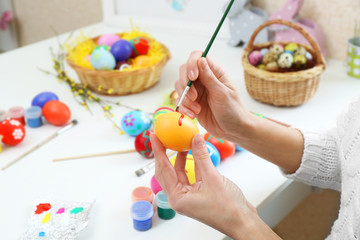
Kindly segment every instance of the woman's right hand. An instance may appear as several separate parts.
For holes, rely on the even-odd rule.
[[[230,82],[223,68],[210,59],[201,57],[202,53],[199,51],[195,51],[190,56],[187,62],[180,67],[180,78],[175,84],[175,88],[179,96],[181,96],[187,84],[188,80],[194,81],[179,110],[182,113],[192,118],[196,117],[202,126],[209,132],[217,137],[226,139],[231,141],[240,135],[251,115],[243,106],[240,100],[238,93],[235,88]],[[177,104],[179,99],[177,99]]]

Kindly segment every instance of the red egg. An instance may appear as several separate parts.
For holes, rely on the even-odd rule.
[[[25,130],[24,126],[20,121],[13,119],[7,119],[9,120],[5,120],[0,123],[0,134],[2,137],[2,141],[4,144],[11,145],[13,146],[18,144],[24,139],[25,135]]]
[[[152,130],[146,130],[136,136],[135,141],[135,147],[136,151],[146,158],[153,158],[154,156],[150,140],[150,133],[154,133],[153,132]]]
[[[222,160],[231,156],[235,153],[235,144],[226,140],[216,138],[212,135],[208,133],[206,133],[204,137],[205,141],[207,141],[214,145],[218,151],[219,151],[221,160]]]
[[[138,38],[138,37],[130,40],[130,42],[132,46],[133,50],[131,55],[130,57],[134,58],[137,56],[142,55],[146,55],[149,49],[149,42],[144,38]]]
[[[44,106],[42,110],[43,111],[43,115],[48,122],[56,126],[61,126],[65,124],[69,121],[71,116],[71,112],[67,105],[61,102],[56,100],[52,100],[52,101],[47,102]]]

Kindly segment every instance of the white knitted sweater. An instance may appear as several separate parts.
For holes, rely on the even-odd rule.
[[[333,224],[330,235],[325,239],[360,239],[360,98],[350,104],[348,109],[341,115],[337,118],[337,127],[324,132],[312,132],[302,131],[304,138],[304,151],[301,165],[295,173],[286,175],[289,178],[314,186],[325,188],[333,189],[341,192],[341,203],[338,218]]]

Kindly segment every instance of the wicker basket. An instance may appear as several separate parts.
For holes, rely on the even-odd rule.
[[[294,106],[301,105],[312,97],[318,88],[321,73],[325,70],[325,60],[317,43],[304,29],[294,23],[277,19],[268,21],[259,26],[254,32],[251,37],[246,48],[244,49],[242,57],[242,62],[246,87],[249,94],[255,99],[261,102],[277,106]],[[255,38],[262,29],[273,24],[280,24],[288,26],[298,31],[307,39],[311,46],[305,45],[298,43],[300,45],[313,55],[314,66],[308,69],[292,72],[271,72],[257,68],[249,63],[248,56],[253,50],[259,50],[263,48],[268,48],[276,42],[270,42],[253,45]],[[281,44],[285,45],[289,42],[280,42]]]
[[[161,44],[163,48],[165,53],[165,57],[160,61],[154,65],[146,68],[138,69],[131,71],[127,71],[119,72],[121,71],[98,70],[90,69],[82,67],[77,65],[73,62],[69,60],[66,61],[76,72],[82,84],[87,84],[89,89],[99,94],[108,95],[118,96],[132,94],[141,92],[153,86],[159,82],[163,68],[170,58],[170,52],[167,47]],[[98,36],[92,39],[97,43]]]

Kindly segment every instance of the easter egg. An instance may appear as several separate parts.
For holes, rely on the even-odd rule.
[[[145,68],[145,67],[149,67],[152,63],[152,58],[146,55],[141,55],[139,56],[138,56],[134,59],[133,64],[137,66]]]
[[[296,55],[304,55],[305,56],[307,51],[303,46],[299,46],[298,49],[294,50],[293,54]]]
[[[49,101],[54,100],[59,100],[58,96],[52,92],[41,92],[33,98],[31,106],[37,106],[41,108]]]
[[[43,108],[43,115],[46,120],[51,124],[52,124],[56,126],[61,126],[65,124],[69,121],[71,116],[71,112],[67,105],[62,102],[55,100],[53,100],[46,103]]]
[[[284,50],[287,50],[292,52],[292,53],[296,50],[298,49],[298,44],[294,43],[289,43],[285,46]]]
[[[130,40],[130,42],[132,46],[133,50],[131,56],[133,58],[140,55],[146,55],[149,49],[149,42],[145,38],[141,38],[137,37]]]
[[[106,45],[110,47],[116,42],[121,39],[119,35],[115,34],[105,34],[101,36],[100,36],[97,42],[98,45]]]
[[[276,54],[277,56],[281,54],[284,50],[284,49],[283,45],[279,44],[273,44],[270,48],[270,52],[272,52]]]
[[[20,121],[13,119],[8,119],[0,122],[0,134],[2,137],[1,141],[5,144],[9,145],[14,146],[18,144],[24,139],[25,135],[25,130],[24,126]]]
[[[260,53],[263,55],[261,56],[265,56],[269,51],[270,50],[266,48],[262,48],[260,51]]]
[[[97,50],[102,49],[108,51],[110,51],[110,47],[107,45],[99,45],[95,47],[94,50]]]
[[[255,50],[251,52],[248,57],[249,63],[254,66],[258,65],[262,60],[262,55],[260,51],[256,50]]]
[[[132,47],[131,43],[129,41],[122,39],[120,40],[119,40],[113,44],[110,51],[115,58],[116,60],[116,62],[127,60],[130,56],[133,50]]]
[[[205,142],[210,157],[212,162],[216,168],[219,165],[220,161],[221,160],[219,151],[218,151],[214,145],[207,141]],[[192,153],[192,149],[191,151],[190,149],[189,154],[193,155]]]
[[[266,65],[271,62],[273,62],[277,61],[278,55],[276,53],[269,51],[271,52],[269,52],[263,57],[262,62]]]
[[[172,108],[168,107],[161,107],[157,109],[156,109],[153,115],[152,120],[152,121],[154,125],[156,121],[159,117],[160,116],[165,113],[171,112],[175,112],[174,111]]]
[[[162,188],[158,182],[155,176],[155,174],[151,179],[150,185],[152,190],[154,193],[155,194],[156,194],[162,190]]]
[[[205,141],[207,141],[214,145],[219,152],[221,160],[222,160],[231,156],[235,153],[235,144],[226,140],[222,139],[215,138],[214,136],[208,133],[206,133],[204,137]]]
[[[155,134],[159,139],[165,147],[175,151],[186,151],[191,149],[192,139],[195,134],[199,133],[199,129],[192,119],[185,115],[178,112],[169,112],[163,114],[159,116],[154,125]]]
[[[268,72],[269,71],[275,72],[279,70],[279,66],[278,66],[277,62],[270,62],[266,64],[265,68]]]
[[[109,51],[105,50],[102,48],[98,49],[96,49],[92,52],[90,61],[93,68],[99,70],[111,70],[115,68],[116,64],[115,58],[113,56]]]
[[[85,60],[91,63],[91,54],[90,54],[86,56],[85,55]]]
[[[185,172],[188,178],[190,184],[192,184],[196,182],[195,173],[195,164],[193,156],[191,154],[187,154],[185,166]],[[173,167],[175,165],[176,155],[170,159],[170,161]]]
[[[151,118],[147,113],[140,111],[132,111],[125,114],[122,118],[121,123],[121,127],[125,132],[131,136],[136,136],[143,132],[151,127]]]
[[[283,53],[279,56],[279,57],[277,61],[278,66],[281,68],[290,68],[292,66],[294,59],[293,61],[293,57],[292,54],[285,52]]]
[[[305,65],[307,61],[306,57],[303,55],[295,55],[294,58],[294,64],[296,68],[303,68]]]
[[[135,147],[136,151],[144,157],[147,158],[152,158],[154,157],[154,153],[153,153],[151,144],[150,139],[150,133],[154,132],[151,130],[146,130],[136,136],[134,144],[135,144]]]
[[[260,64],[256,66],[258,67],[257,68],[264,70],[266,69],[266,66],[264,64]]]

